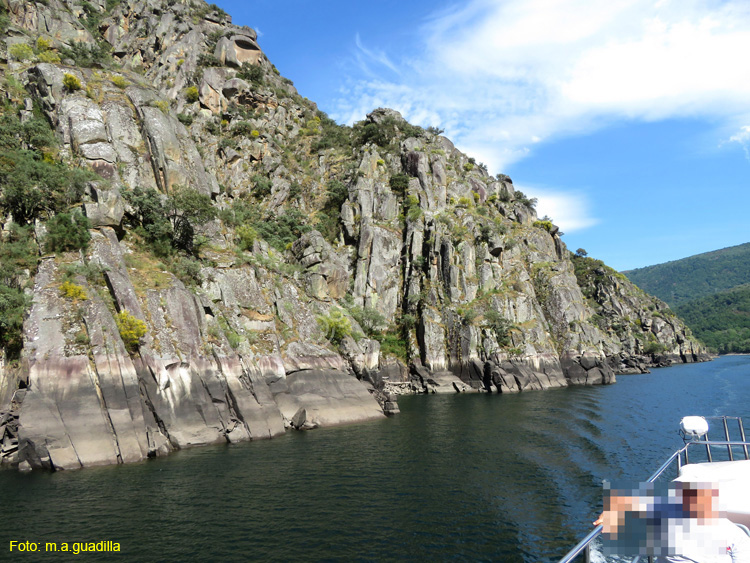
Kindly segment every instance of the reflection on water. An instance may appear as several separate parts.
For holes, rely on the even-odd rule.
[[[112,540],[122,545],[121,561],[287,560],[368,561],[393,559],[448,560],[556,561],[584,534],[601,506],[601,479],[645,480],[681,442],[676,432],[680,417],[688,414],[749,416],[746,398],[750,395],[750,357],[727,357],[711,363],[656,370],[650,375],[619,376],[615,386],[564,389],[507,396],[489,395],[410,396],[400,399],[401,414],[384,421],[291,434],[274,440],[228,446],[198,448],[141,464],[54,474],[0,472],[0,484],[6,516],[0,537],[3,554],[10,540],[70,542]],[[110,553],[99,555],[101,560],[119,560]],[[96,554],[85,554],[86,561],[98,560]]]

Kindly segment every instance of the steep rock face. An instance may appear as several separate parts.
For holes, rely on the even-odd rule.
[[[2,0],[10,22],[4,46],[25,43],[37,51],[30,59],[18,60],[5,48],[3,66],[24,88],[3,90],[23,120],[43,113],[59,141],[53,159],[97,174],[68,208],[90,219],[92,240],[80,251],[44,255],[36,268],[11,280],[32,299],[23,328],[23,351],[17,359],[0,355],[0,461],[30,468],[65,469],[102,464],[132,462],[192,445],[270,438],[290,427],[302,429],[379,418],[398,411],[394,394],[406,392],[517,392],[566,386],[614,383],[614,372],[643,371],[649,366],[704,359],[704,350],[667,309],[610,270],[569,253],[551,221],[538,221],[533,203],[504,175],[493,176],[441,135],[409,125],[393,110],[377,109],[353,129],[336,126],[281,77],[259,48],[254,30],[232,25],[229,16],[201,2],[141,0],[31,3]],[[189,247],[157,248],[131,193],[138,188],[171,205],[184,186],[210,199],[218,215],[191,227]],[[43,252],[48,216],[34,217],[35,239]],[[124,313],[145,331],[133,340],[121,326]],[[12,236],[13,212],[3,208],[3,241]],[[93,63],[79,53],[101,53]],[[79,292],[62,289],[71,282]]]
[[[206,306],[180,282],[169,275],[165,287],[139,270],[135,283],[123,255],[133,251],[121,244],[111,228],[95,232],[86,261],[102,268],[94,286],[81,275],[74,280],[85,290],[85,297],[73,301],[61,294],[59,265],[53,257],[42,261],[35,279],[34,302],[25,326],[29,367],[27,388],[19,421],[17,462],[57,469],[136,461],[190,445],[275,437],[284,432],[285,424],[307,428],[383,417],[383,411],[364,385],[345,373],[347,366],[341,357],[315,344],[280,346],[274,322],[264,326],[258,316],[241,312],[243,307],[267,312],[272,305],[252,270],[233,269],[213,276],[222,297],[214,302],[205,296]],[[216,324],[212,312],[224,315],[238,331],[265,329],[271,346],[263,356],[248,350],[235,352]],[[125,311],[148,326],[148,334],[135,356],[127,352],[114,317],[114,311]],[[298,300],[288,323],[310,323],[310,314]],[[277,304],[285,298],[281,294],[272,296]],[[299,327],[303,334],[311,328]]]
[[[626,373],[641,371],[649,364],[666,365],[676,362],[690,363],[707,359],[705,348],[693,338],[690,331],[661,300],[646,294],[624,276],[605,266],[599,261],[584,257],[574,257],[575,267],[579,282],[595,313],[595,322],[606,329],[610,337],[610,344],[606,351],[614,368]]]

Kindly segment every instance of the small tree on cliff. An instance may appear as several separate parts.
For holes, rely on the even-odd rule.
[[[142,235],[149,243],[156,254],[163,256],[171,254],[174,249],[182,250],[190,254],[195,254],[195,228],[215,218],[216,213],[210,197],[193,188],[177,187],[171,195],[165,196],[155,190],[137,187],[124,193],[125,197],[134,209],[132,219]]]
[[[216,218],[216,211],[212,204],[210,196],[200,193],[195,188],[177,187],[172,196],[167,199],[167,206],[168,216],[173,226],[173,246],[190,254],[194,254],[195,246],[195,226],[202,225]]]

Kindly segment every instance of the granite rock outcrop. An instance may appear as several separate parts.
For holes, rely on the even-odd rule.
[[[58,145],[46,158],[89,174],[86,184],[65,211],[88,218],[90,241],[77,250],[46,252],[45,235],[52,212],[30,220],[39,255],[36,266],[5,281],[28,298],[19,351],[0,354],[0,462],[24,468],[65,469],[137,461],[194,445],[272,438],[290,428],[303,429],[376,419],[398,412],[396,395],[408,392],[521,392],[567,386],[615,383],[615,373],[641,372],[652,366],[706,359],[705,351],[669,309],[596,260],[570,254],[551,220],[537,218],[533,200],[514,188],[507,175],[493,176],[436,130],[414,127],[393,110],[377,109],[353,127],[338,126],[298,93],[265,56],[252,29],[232,24],[229,15],[199,0],[2,1],[3,35],[0,63],[12,81],[1,87],[9,109],[22,121],[35,115],[47,121]],[[165,210],[186,187],[209,201],[215,213],[189,228],[190,245],[157,246],[132,194],[139,189]],[[17,218],[7,206],[2,209],[2,244],[9,244]],[[135,338],[123,328],[123,319],[144,330]],[[187,207],[175,207],[173,225],[188,217]],[[28,45],[23,58],[12,45]]]

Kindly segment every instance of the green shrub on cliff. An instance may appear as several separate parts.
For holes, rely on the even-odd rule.
[[[172,251],[172,240],[173,234],[171,225],[168,221],[162,196],[156,190],[137,187],[132,190],[123,191],[123,195],[135,213],[129,218],[140,235],[144,237],[154,253],[159,256],[169,256]]]
[[[107,65],[111,59],[110,48],[109,44],[103,41],[100,43],[92,44],[81,41],[74,41],[69,48],[64,48],[60,49],[60,53],[63,59],[69,58],[73,60],[76,66],[87,67],[92,67],[96,66],[103,67]]]
[[[23,343],[23,321],[26,311],[31,305],[31,298],[25,295],[23,291],[27,275],[34,275],[38,257],[38,246],[34,241],[33,232],[30,227],[23,228],[12,222],[4,239],[0,243],[0,348],[5,350],[6,358],[13,361],[19,357]]]
[[[537,204],[537,198],[530,198],[520,190],[515,190],[515,201],[522,204],[530,210],[534,210]]]
[[[318,315],[317,319],[319,326],[328,340],[334,344],[338,344],[347,336],[352,335],[352,329],[350,320],[345,316],[341,310],[337,309],[333,309],[326,315]]]
[[[264,198],[271,195],[272,191],[272,182],[268,177],[257,174],[252,176],[251,180],[254,185],[253,193],[256,197],[260,198]]]
[[[355,319],[362,329],[367,337],[372,338],[377,338],[388,325],[387,318],[374,308],[370,307],[362,307],[354,304],[354,300],[351,296],[347,296],[344,300],[344,304],[351,316]]]
[[[7,12],[7,10],[4,6],[0,4],[0,34],[5,34],[5,33],[11,22]]]
[[[331,148],[346,148],[351,146],[351,128],[346,126],[338,125],[335,121],[331,119],[323,112],[319,111],[317,114],[320,119],[320,129],[321,131],[320,138],[312,143],[311,148],[315,152]]]
[[[533,226],[539,228],[546,230],[547,232],[551,232],[553,228],[553,223],[549,220],[543,220],[545,219],[541,220],[534,221]]]
[[[570,257],[574,266],[574,272],[579,286],[584,296],[590,299],[594,297],[597,284],[603,281],[605,272],[605,266],[602,261],[586,256],[571,253]]]
[[[213,53],[202,53],[198,55],[197,62],[198,68],[205,67],[221,67],[223,66],[220,60],[213,55]]]
[[[251,225],[242,225],[237,228],[236,233],[238,240],[238,245],[240,249],[245,251],[252,250],[254,244],[258,237],[257,231]]]
[[[188,103],[196,103],[199,99],[199,93],[198,88],[194,86],[191,86],[185,89],[185,98]]]
[[[22,123],[16,113],[18,108],[11,106],[5,108],[0,119],[0,146],[6,149],[23,149],[21,142],[26,143],[26,149],[34,151],[41,151],[55,145],[54,135],[47,120],[41,114],[41,110],[36,108],[31,118]],[[34,155],[43,159],[43,153]]]
[[[140,339],[146,334],[147,330],[146,324],[142,321],[131,315],[125,309],[115,316],[115,320],[121,337],[128,351],[133,352],[139,348],[140,344]]]
[[[326,199],[323,208],[319,211],[317,216],[316,227],[328,242],[333,242],[339,234],[340,218],[341,207],[348,197],[349,194],[347,186],[342,182],[338,180],[332,180],[327,184]]]
[[[112,77],[111,82],[116,86],[121,89],[122,89],[126,88],[129,84],[129,82],[126,78],[121,75],[116,75]]]
[[[194,258],[187,256],[178,256],[171,261],[170,268],[171,272],[184,283],[189,287],[202,284],[202,280],[201,271],[202,265],[200,261]]]
[[[659,342],[655,341],[650,341],[645,345],[644,350],[644,354],[655,355],[663,353],[666,349],[665,345]]]
[[[33,238],[33,231],[31,227],[21,227],[15,223],[10,223],[7,234],[0,244],[0,285],[11,287],[19,287],[17,281],[27,270],[29,274],[34,275],[38,258],[38,247]]]
[[[0,162],[0,207],[4,212],[12,214],[15,221],[22,225],[28,224],[34,220],[60,212],[81,199],[90,174],[82,170],[71,170],[62,164],[39,159],[35,154],[28,151],[9,151],[4,153],[3,158]]]
[[[280,252],[284,252],[289,244],[294,242],[303,234],[311,230],[311,226],[307,224],[307,217],[301,213],[298,209],[289,209],[277,217],[271,217],[254,224],[253,227],[257,232],[260,237]]]
[[[84,288],[81,286],[66,280],[66,281],[62,283],[60,287],[61,295],[67,298],[75,301],[82,300],[87,300],[88,298],[87,294]]]
[[[383,357],[394,356],[398,358],[406,364],[408,361],[408,357],[407,342],[400,329],[396,328],[380,334],[378,338],[381,346],[380,352]]]
[[[511,343],[511,331],[517,327],[510,321],[504,317],[496,309],[488,309],[484,314],[484,318],[490,328],[494,331],[498,344],[503,347],[508,347]]]
[[[18,44],[11,45],[8,50],[9,54],[15,59],[19,61],[25,61],[33,59],[34,55],[32,47],[26,44],[20,43],[16,43]]]
[[[59,252],[80,250],[86,248],[91,237],[89,231],[91,227],[90,221],[86,217],[77,214],[73,215],[66,213],[60,213],[47,222],[47,233],[45,239],[45,248],[47,252]]]
[[[424,136],[424,130],[420,127],[412,125],[405,121],[397,119],[394,115],[387,115],[380,119],[378,123],[372,122],[367,123],[361,122],[355,124],[354,129],[357,135],[358,140],[361,145],[372,143],[384,148],[393,148],[399,139]]]
[[[29,120],[22,124],[19,116],[20,106],[8,103],[0,106],[0,175],[0,211],[12,215],[15,222],[20,225],[25,225],[36,219],[47,217],[63,211],[81,200],[86,183],[95,174],[79,169],[71,169],[53,158],[55,141],[51,127],[37,106]]]
[[[59,64],[61,60],[60,56],[53,50],[51,41],[39,36],[36,42],[36,47],[37,57],[40,62],[47,63]]]
[[[3,240],[0,240],[0,348],[4,349],[6,356],[9,360],[15,360],[19,357],[23,342],[23,323],[25,312],[31,304],[31,300],[24,292],[24,287],[28,275],[34,275],[38,258],[38,247],[33,238],[33,230],[29,227],[23,228],[12,222]]]
[[[264,84],[264,71],[260,66],[247,63],[245,63],[237,73],[237,78],[259,85]]]
[[[403,196],[408,188],[409,182],[409,176],[403,173],[399,173],[390,177],[389,181],[389,185],[391,189],[395,194]]]
[[[62,61],[60,57],[55,51],[46,51],[39,53],[38,58],[39,62],[46,63],[58,64]]]
[[[183,125],[188,126],[192,125],[192,124],[194,120],[193,116],[184,113],[180,113],[176,115],[178,119]]]

